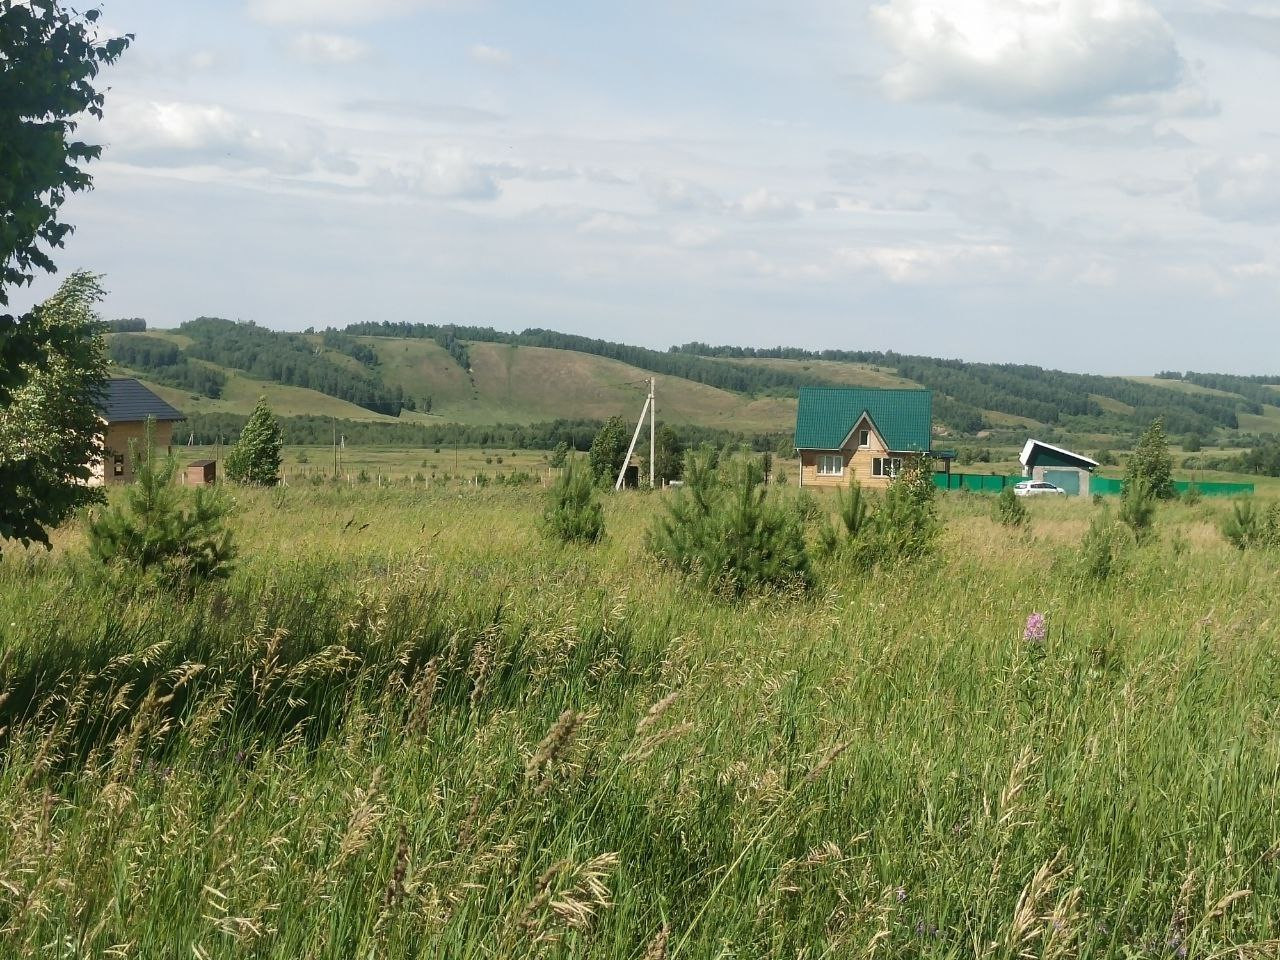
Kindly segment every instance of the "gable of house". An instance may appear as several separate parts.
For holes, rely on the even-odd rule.
[[[857,438],[849,438],[864,416],[869,417],[887,449],[896,452],[926,452],[930,449],[932,418],[932,391],[918,389],[831,388],[802,387],[800,391],[794,445],[801,450],[840,450],[849,441],[856,446]]]

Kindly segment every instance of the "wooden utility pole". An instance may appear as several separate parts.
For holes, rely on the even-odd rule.
[[[655,404],[655,390],[656,378],[649,378],[649,392],[647,396],[625,457],[615,484],[615,491],[620,490],[624,483],[627,468],[636,446],[647,415],[650,420],[650,486],[654,487],[654,456],[655,440],[653,411]]]
[[[656,405],[655,394],[656,378],[650,378],[650,389],[648,399],[648,403],[650,423],[650,447],[649,468],[650,489],[656,489],[656,459],[655,455],[656,449],[656,433],[655,429],[656,415]]]

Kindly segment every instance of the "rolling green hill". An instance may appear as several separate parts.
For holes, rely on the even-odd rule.
[[[1269,376],[1252,378],[1207,374],[1113,377],[1074,374],[1021,365],[970,363],[876,352],[757,350],[691,344],[659,351],[542,330],[506,333],[489,329],[408,324],[358,324],[341,331],[289,333],[202,317],[175,330],[112,334],[108,339],[116,370],[139,376],[173,404],[191,414],[247,414],[257,396],[265,395],[279,415],[326,417],[371,423],[523,425],[560,420],[595,422],[616,414],[628,419],[638,414],[648,376],[658,376],[658,417],[668,423],[748,434],[789,432],[794,420],[796,391],[801,385],[920,386],[934,390],[936,431],[951,438],[996,436],[1010,441],[1027,433],[1091,443],[1125,442],[1159,415],[1172,435],[1195,433],[1206,439],[1280,432],[1280,390]]]

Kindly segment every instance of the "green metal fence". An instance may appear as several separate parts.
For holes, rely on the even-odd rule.
[[[986,493],[998,493],[1005,487],[1021,482],[1024,478],[1018,475],[1010,476],[995,474],[974,474],[934,472],[934,485],[940,489],[963,490]]]
[[[974,474],[935,472],[933,477],[935,486],[940,489],[961,490],[984,493],[998,493],[1005,487],[1021,482],[1025,478],[1019,475],[1009,476],[994,474]],[[1253,495],[1255,487],[1251,483],[1202,481],[1175,481],[1174,487],[1180,495],[1185,494],[1193,485],[1202,496],[1232,496]],[[1093,475],[1089,481],[1090,494],[1119,495],[1123,492],[1123,480],[1116,478]]]

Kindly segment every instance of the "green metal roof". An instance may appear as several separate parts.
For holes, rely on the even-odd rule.
[[[838,450],[865,411],[869,415],[891,451],[929,451],[931,442],[932,391],[919,389],[834,388],[800,387],[794,445],[799,449]]]

